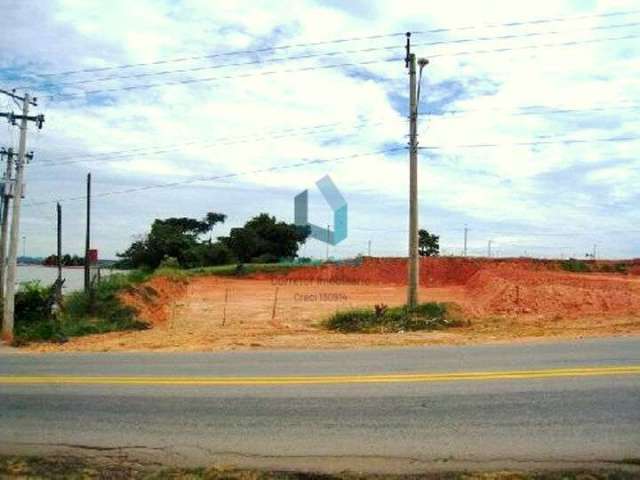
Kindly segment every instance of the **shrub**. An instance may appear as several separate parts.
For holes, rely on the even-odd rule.
[[[337,312],[324,322],[326,328],[346,333],[352,332],[373,333],[427,330],[456,326],[461,325],[461,318],[458,307],[450,303],[440,303],[430,302],[418,305],[414,311],[409,311],[405,306],[389,308],[385,305],[376,305],[375,309],[363,308]]]
[[[571,258],[567,260],[560,263],[561,268],[567,271],[579,273],[590,272],[592,268],[586,262]]]
[[[93,292],[75,291],[65,296],[63,310],[54,316],[51,312],[51,289],[35,284],[28,284],[16,295],[16,344],[20,345],[30,341],[45,340],[63,341],[68,337],[122,330],[142,329],[149,328],[147,324],[137,319],[135,310],[121,302],[118,295],[123,290],[148,278],[147,274],[135,272],[131,274],[113,274],[105,277],[94,286]]]

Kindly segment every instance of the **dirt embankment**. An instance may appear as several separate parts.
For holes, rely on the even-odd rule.
[[[421,262],[420,283],[423,288],[462,287],[466,293],[461,303],[467,314],[475,317],[496,314],[541,314],[568,317],[587,314],[624,314],[635,315],[640,314],[640,285],[635,262],[631,262],[629,273],[622,274],[582,273],[571,273],[561,270],[559,261],[538,261],[522,259],[423,258]],[[279,279],[285,282],[301,282],[348,283],[362,285],[405,285],[407,276],[407,259],[387,259],[365,258],[360,265],[330,265],[300,268],[278,275]],[[274,279],[273,275],[255,275],[256,279]]]
[[[153,328],[145,331],[121,332],[77,338],[61,346],[39,345],[31,347],[40,350],[175,350],[204,351],[243,348],[342,348],[381,345],[390,346],[513,341],[541,337],[570,337],[640,334],[640,277],[631,274],[569,273],[560,269],[558,262],[451,258],[428,258],[421,261],[419,297],[421,301],[455,302],[460,305],[470,322],[468,326],[439,331],[429,331],[388,334],[342,334],[325,331],[319,323],[336,311],[351,308],[371,307],[376,304],[401,305],[406,301],[406,260],[366,258],[361,264],[302,267],[276,274],[256,274],[245,277],[193,277],[187,280],[173,280],[157,277],[122,294],[123,301],[138,310],[140,318],[152,324]]]
[[[141,285],[126,290],[120,294],[121,300],[126,304],[134,308],[137,312],[138,317],[143,320],[154,325],[163,324],[170,319],[175,301],[183,296],[187,290],[188,281],[184,280],[175,280],[164,277],[155,277]]]

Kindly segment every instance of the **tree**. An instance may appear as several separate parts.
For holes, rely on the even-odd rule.
[[[430,233],[423,229],[419,229],[419,240],[418,244],[419,248],[419,256],[439,256],[439,236]]]
[[[197,266],[195,259],[202,258],[200,236],[211,231],[215,224],[222,222],[226,219],[225,215],[209,211],[203,220],[199,220],[186,217],[173,217],[165,219],[157,219],[153,222],[149,234],[133,242],[125,252],[117,254],[122,260],[118,265],[122,267],[136,268],[143,267],[154,269],[158,267],[165,257],[174,257],[182,267]]]
[[[301,244],[305,242],[310,233],[309,228],[283,222],[277,222],[275,217],[263,213],[251,219],[241,228],[232,229],[228,237],[220,237],[219,240],[228,247],[241,262],[247,262],[251,261],[268,263],[275,262],[283,258],[295,258]]]

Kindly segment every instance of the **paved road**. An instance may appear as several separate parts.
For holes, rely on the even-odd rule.
[[[128,456],[182,465],[221,463],[253,467],[299,467],[329,470],[351,469],[407,471],[438,469],[598,465],[640,456],[640,337],[553,343],[308,352],[255,352],[212,354],[148,353],[140,354],[0,354],[0,453],[38,453],[65,452]]]

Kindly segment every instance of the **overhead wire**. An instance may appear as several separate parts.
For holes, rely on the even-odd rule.
[[[32,74],[38,77],[47,77],[78,74],[83,73],[92,73],[113,70],[118,70],[167,64],[231,56],[255,54],[294,48],[310,47],[367,40],[404,36],[406,32],[393,32],[386,34],[377,34],[365,36],[359,36],[312,42],[298,43],[253,49],[237,50],[203,55],[187,56],[170,59],[163,59],[150,62],[143,62],[101,67],[94,67],[56,72]],[[511,27],[529,25],[536,25],[548,23],[566,22],[597,18],[604,18],[629,15],[640,13],[640,9],[573,16],[550,17],[538,19],[497,23],[476,24],[466,26],[413,31],[412,34],[419,35],[457,31],[475,30],[485,28]]]
[[[116,80],[126,80],[182,73],[187,73],[224,68],[252,65],[257,65],[332,56],[362,53],[389,50],[401,50],[404,45],[390,45],[388,46],[371,47],[360,49],[343,50],[327,52],[320,52],[279,58],[263,59],[231,63],[227,63],[153,72],[145,72],[128,75],[116,75],[94,78],[61,82],[45,82],[45,85],[50,85],[58,87],[63,87]],[[415,46],[427,46],[446,45],[482,41],[491,41],[522,38],[528,38],[537,36],[558,35],[583,31],[606,30],[617,28],[626,28],[634,26],[640,26],[640,22],[632,22],[630,23],[588,27],[575,30],[561,31],[531,32],[488,37],[481,37],[421,43],[414,43]]]
[[[341,156],[328,159],[316,159],[303,161],[285,165],[281,165],[241,172],[235,172],[226,174],[210,176],[198,176],[172,182],[154,184],[114,191],[100,192],[92,194],[92,198],[98,198],[163,188],[172,188],[198,182],[219,180],[241,176],[257,174],[296,168],[305,166],[335,162],[356,158],[384,154],[403,149],[405,147],[394,147],[371,152]],[[25,203],[24,207],[42,205],[58,202],[73,201],[86,199],[86,196],[78,196],[48,201],[29,203]]]
[[[262,136],[248,135],[229,137],[222,137],[212,142],[189,141],[157,148],[146,147],[80,156],[76,155],[67,157],[57,160],[38,163],[34,166],[46,167],[88,162],[113,162],[132,157],[153,155],[174,152],[188,146],[196,146],[200,148],[209,148],[263,140],[268,141],[273,139],[290,138],[308,135],[327,134],[336,134],[336,127],[343,125],[347,122],[336,122],[314,126],[277,130]],[[346,126],[355,129],[360,129],[364,127],[380,125],[386,123],[381,121],[374,122],[364,121],[357,124],[351,124]],[[274,136],[273,133],[282,133]]]
[[[207,82],[250,77],[274,75],[278,74],[330,69],[387,63],[404,60],[404,56],[392,58],[324,65],[319,65],[304,67],[229,75],[185,79],[172,81],[138,85],[130,85],[85,91],[77,93],[60,93],[47,96],[51,100],[83,97],[92,95],[151,88]],[[479,50],[472,50],[428,55],[429,59],[440,57],[451,57],[475,54],[482,54],[501,53],[512,51],[581,45],[609,41],[633,39],[640,37],[640,33],[638,34],[582,40],[576,40],[565,42],[560,42],[512,47],[508,47]],[[413,43],[414,47],[421,45]]]

